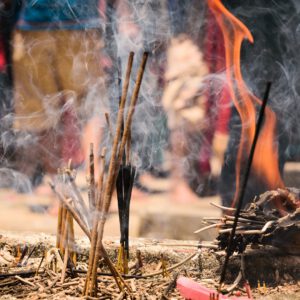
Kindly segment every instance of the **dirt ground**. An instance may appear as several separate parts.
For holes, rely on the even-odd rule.
[[[77,250],[79,254],[77,258],[77,267],[67,274],[65,280],[61,281],[61,264],[57,263],[57,269],[54,271],[49,264],[42,264],[38,274],[32,272],[27,275],[23,274],[21,279],[13,274],[26,271],[36,270],[44,253],[55,246],[55,237],[43,234],[20,235],[16,234],[4,233],[0,238],[1,259],[0,264],[0,299],[130,299],[119,291],[113,278],[104,274],[110,273],[104,263],[100,264],[98,279],[99,286],[97,298],[83,298],[82,293],[85,280],[86,263],[89,251],[89,242],[86,238],[77,240]],[[218,285],[220,270],[225,254],[204,249],[199,253],[194,246],[196,242],[166,240],[160,243],[153,239],[132,239],[131,244],[130,267],[129,278],[125,280],[132,290],[133,299],[183,299],[176,288],[170,288],[175,276],[185,276],[193,279],[202,285],[215,290]],[[245,274],[249,280],[254,299],[272,299],[279,300],[300,299],[300,282],[291,276],[299,277],[295,271],[300,266],[300,259],[289,256],[282,256],[280,252],[269,249],[254,250],[248,249],[245,254]],[[14,263],[18,245],[26,243],[30,249],[38,244],[40,245],[24,267],[18,267]],[[230,286],[236,277],[240,266],[240,258],[237,254],[231,258],[228,270],[226,289]],[[105,246],[112,261],[116,263],[117,257],[118,241],[106,239]],[[141,254],[143,266],[135,269],[136,258],[135,254],[138,249]],[[162,273],[162,267],[160,259],[162,252],[168,272]],[[242,295],[246,295],[242,285],[241,290],[237,289]],[[262,269],[269,269],[268,273],[263,274]]]

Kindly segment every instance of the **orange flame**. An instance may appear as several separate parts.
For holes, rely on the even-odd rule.
[[[253,36],[245,25],[227,10],[223,5],[220,0],[208,0],[208,5],[214,14],[219,25],[222,30],[224,37],[226,60],[226,72],[230,94],[241,119],[242,126],[241,133],[241,141],[239,147],[236,166],[236,191],[232,206],[236,205],[238,191],[240,184],[240,180],[241,164],[245,156],[248,155],[254,137],[256,124],[256,113],[255,104],[261,105],[261,101],[249,91],[243,79],[240,66],[240,58],[241,46],[244,39],[248,40],[252,44],[254,41]],[[278,150],[275,141],[275,134],[276,120],[275,113],[268,107],[266,107],[265,116],[265,123],[261,130],[257,143],[255,153],[253,160],[252,168],[255,172],[257,176],[266,182],[268,188],[272,189],[285,187],[280,175],[278,161]]]

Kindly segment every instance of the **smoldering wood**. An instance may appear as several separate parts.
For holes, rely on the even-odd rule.
[[[236,233],[233,243],[232,252],[236,252],[243,253],[248,245],[267,245],[276,247],[287,253],[295,255],[300,255],[300,201],[298,200],[300,195],[300,190],[295,188],[288,188],[286,189],[278,189],[273,191],[269,191],[255,198],[248,208],[241,211],[237,224]],[[225,214],[219,219],[216,218],[208,220],[211,224],[203,228],[203,231],[211,227],[215,226],[219,228],[219,234],[217,238],[218,242],[218,246],[220,250],[226,249],[229,237],[233,224],[232,220],[233,216]],[[282,216],[283,211],[280,210],[280,207],[284,207],[285,216]],[[281,206],[278,208],[279,202]]]

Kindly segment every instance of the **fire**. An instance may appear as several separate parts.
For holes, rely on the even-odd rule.
[[[220,0],[208,0],[208,5],[214,14],[219,25],[223,33],[225,46],[226,60],[226,73],[230,94],[236,108],[240,116],[242,125],[241,134],[241,141],[239,147],[236,165],[236,191],[232,206],[235,206],[240,184],[240,176],[243,159],[248,156],[255,132],[256,122],[256,110],[255,106],[261,104],[261,100],[259,99],[249,91],[243,79],[240,64],[240,55],[242,42],[247,39],[250,43],[254,42],[253,36],[245,25],[227,10],[223,5]],[[266,107],[264,123],[259,136],[253,160],[252,169],[258,177],[266,183],[269,189],[283,188],[284,186],[279,170],[278,159],[278,151],[275,138],[276,124],[276,117],[274,112],[268,107]]]

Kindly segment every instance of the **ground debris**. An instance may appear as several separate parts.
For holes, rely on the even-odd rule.
[[[152,240],[139,239],[131,241],[132,250],[130,260],[133,264],[137,259],[134,253],[139,252],[143,263],[137,274],[133,267],[130,274],[137,277],[125,278],[127,284],[131,287],[133,299],[182,299],[176,289],[172,289],[172,282],[175,274],[187,276],[208,287],[215,288],[218,284],[220,273],[220,267],[224,258],[224,253],[203,248],[199,254],[176,269],[172,270],[164,277],[160,275],[147,278],[140,278],[139,276],[156,272],[161,261],[162,252],[168,268],[181,262],[197,250],[191,247],[188,242],[166,241],[159,243],[153,243]],[[40,263],[43,252],[37,251],[25,267],[17,267],[12,263],[0,268],[0,299],[95,299],[95,297],[85,298],[82,295],[87,268],[88,243],[78,240],[76,244],[85,246],[77,248],[80,253],[76,268],[79,272],[74,273],[67,271],[65,281],[61,283],[61,270],[55,271],[45,268],[44,262],[40,268],[37,275],[35,271]],[[256,298],[265,299],[266,295],[273,295],[276,300],[276,295],[291,294],[295,300],[299,293],[299,273],[300,259],[295,256],[284,255],[273,249],[248,249],[245,253],[246,276],[249,280]],[[98,284],[98,290],[97,299],[129,299],[128,295],[119,291],[113,278],[109,276],[105,276],[109,271],[106,266],[100,264],[98,271],[103,274],[97,276]],[[238,272],[240,264],[240,255],[233,255],[229,264],[230,275],[227,284],[231,284]],[[107,241],[109,254],[113,262],[116,263],[118,242]],[[20,239],[16,237],[15,242],[10,236],[5,243],[2,238],[0,245],[2,249],[9,244],[13,254],[16,254],[15,248]],[[25,283],[15,278],[16,274],[32,284]],[[257,283],[258,279],[262,286],[265,281],[266,287],[262,289],[258,289]],[[46,250],[53,247],[52,242],[46,242]],[[25,236],[31,248],[30,237]],[[38,239],[33,237],[34,243]],[[267,275],[264,270],[268,270]]]

